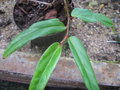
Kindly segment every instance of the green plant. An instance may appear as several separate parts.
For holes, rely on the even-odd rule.
[[[61,22],[57,19],[53,19],[42,21],[35,23],[26,30],[22,32],[17,36],[12,41],[8,46],[3,55],[3,58],[6,58],[11,54],[17,50],[22,47],[28,42],[31,40],[51,34],[52,34],[64,31],[67,29],[67,32],[64,38],[60,43],[58,42],[53,43],[44,53],[41,57],[38,63],[33,77],[30,85],[29,90],[44,90],[45,87],[58,61],[61,55],[62,49],[63,46],[65,41],[68,41],[69,46],[74,57],[76,64],[78,67],[81,73],[86,86],[89,90],[99,90],[99,88],[94,72],[90,62],[89,56],[88,56],[83,44],[82,43],[77,37],[73,36],[68,37],[70,21],[70,17],[68,8],[67,4],[67,0],[64,0],[65,5],[65,9],[68,17],[68,22],[66,27],[62,22]],[[86,22],[99,22],[103,24],[108,27],[112,27],[115,32],[113,23],[110,19],[103,15],[102,14],[94,13],[91,10],[85,9],[76,8],[72,11],[71,16],[80,18],[82,20]]]

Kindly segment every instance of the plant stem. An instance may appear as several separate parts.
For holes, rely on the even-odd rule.
[[[70,28],[70,17],[68,5],[69,4],[68,0],[64,0],[64,2],[65,6],[64,6],[67,16],[67,27],[66,25],[67,28],[66,35],[65,35],[63,40],[60,42],[62,46],[68,37],[69,32]]]

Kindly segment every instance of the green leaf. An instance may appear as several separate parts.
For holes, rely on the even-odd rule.
[[[29,27],[30,28],[22,32],[17,36],[13,39],[13,40],[8,46],[3,55],[3,58],[6,58],[7,57],[15,51],[23,46],[31,40],[36,39],[36,38],[45,36],[51,34],[60,32],[65,31],[66,28],[62,22],[61,22],[57,19],[52,19],[48,20],[42,21],[36,23]]]
[[[61,55],[62,50],[62,46],[58,43],[57,42],[53,44],[44,52],[44,53],[38,63],[33,77],[30,85],[29,90],[44,90],[45,87],[53,71],[55,67],[58,62],[59,59]]]
[[[97,21],[103,24],[108,27],[113,27],[114,26],[112,20],[107,17],[106,16],[102,14],[94,13],[94,17],[95,17]]]
[[[93,16],[93,12],[92,11],[87,9],[76,8],[74,9],[73,10],[71,14],[71,16],[80,18],[81,19],[86,22],[96,22],[96,18]]]
[[[91,65],[90,60],[87,54],[83,44],[82,43],[77,37],[73,36],[68,39],[69,46],[71,50],[74,57],[76,63],[81,73],[86,86],[89,90],[99,90],[99,87],[94,73],[93,69]]]
[[[114,25],[111,19],[102,14],[91,12],[93,11],[86,9],[76,8],[72,11],[71,15],[74,17],[80,18],[81,19],[86,22],[99,22],[103,24],[108,27],[114,27]]]

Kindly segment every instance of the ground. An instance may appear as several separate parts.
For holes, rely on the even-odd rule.
[[[74,35],[78,37],[82,40],[84,44],[91,59],[92,60],[103,60],[116,61],[120,61],[120,44],[113,43],[109,43],[106,41],[112,41],[113,39],[111,33],[111,28],[108,28],[104,26],[99,23],[88,23],[90,24],[81,21],[81,20],[74,18],[76,19],[72,19],[71,24],[70,35]],[[13,38],[20,32],[21,32],[15,23],[13,17],[13,9],[15,4],[15,0],[3,0],[1,1],[0,2],[0,47],[1,49],[5,49],[7,45],[11,40]],[[112,19],[115,24],[115,27],[118,33],[120,33],[120,11],[119,6],[120,8],[119,1],[119,0],[115,2],[111,2],[110,0],[74,0],[72,1],[74,6],[75,7],[91,9],[95,12],[101,13],[106,15],[107,16]],[[44,48],[47,48],[45,47],[39,47],[35,46],[32,50],[31,48],[31,44],[29,43],[23,48],[19,50],[24,52],[31,53],[36,53],[43,52]],[[67,44],[65,44],[63,52],[63,56],[72,57],[72,56],[69,49]]]

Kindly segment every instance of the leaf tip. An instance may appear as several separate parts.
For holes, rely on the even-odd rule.
[[[2,59],[6,59],[8,56],[6,53],[6,52],[5,50],[2,56]]]
[[[6,57],[3,53],[2,58],[2,59],[6,59]]]
[[[7,58],[4,54],[2,57],[2,59],[6,59]]]

